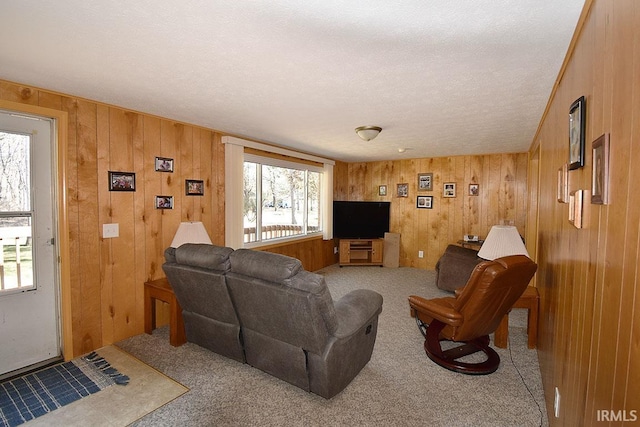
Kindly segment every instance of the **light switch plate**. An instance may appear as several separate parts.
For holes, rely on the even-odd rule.
[[[117,223],[112,223],[110,224],[103,224],[103,238],[112,238],[119,237],[119,224]]]

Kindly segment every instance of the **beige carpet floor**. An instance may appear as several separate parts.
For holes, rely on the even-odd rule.
[[[124,351],[114,346],[107,346],[96,351],[120,372],[130,377],[130,382],[127,386],[114,385],[65,406],[22,425],[30,426],[127,426],[149,413],[187,392],[188,388],[168,377]]]

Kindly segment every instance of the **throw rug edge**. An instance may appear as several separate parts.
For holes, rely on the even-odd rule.
[[[67,362],[62,362],[34,372],[0,383],[0,427],[13,427],[34,419],[68,404],[97,392],[114,384],[127,385],[129,381],[129,377],[121,373],[110,365],[110,363],[96,352],[92,352],[86,355]]]

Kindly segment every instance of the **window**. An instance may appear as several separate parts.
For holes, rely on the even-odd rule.
[[[297,236],[303,236],[322,232],[321,209],[321,184],[322,168],[298,163],[251,155],[245,155],[243,169],[243,243],[248,244]]]
[[[31,199],[31,178],[30,163],[31,139],[29,135],[5,132],[0,132],[0,293],[7,291],[34,289],[33,270],[33,253],[31,241],[32,218],[33,214]]]
[[[333,166],[335,162],[327,159],[282,148],[228,136],[223,136],[222,141],[225,145],[225,245],[236,249],[242,247],[252,247],[311,236],[320,235],[325,239],[332,239]]]

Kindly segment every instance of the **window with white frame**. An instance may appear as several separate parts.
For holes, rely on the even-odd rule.
[[[248,244],[292,237],[310,235],[322,232],[321,209],[321,180],[322,168],[288,161],[252,155],[245,155],[243,169],[243,243]]]
[[[233,248],[252,247],[321,234],[324,239],[332,238],[333,161],[277,147],[232,137],[223,137],[225,148],[225,244]],[[245,148],[260,150],[247,153]],[[262,156],[260,152],[269,153]]]

